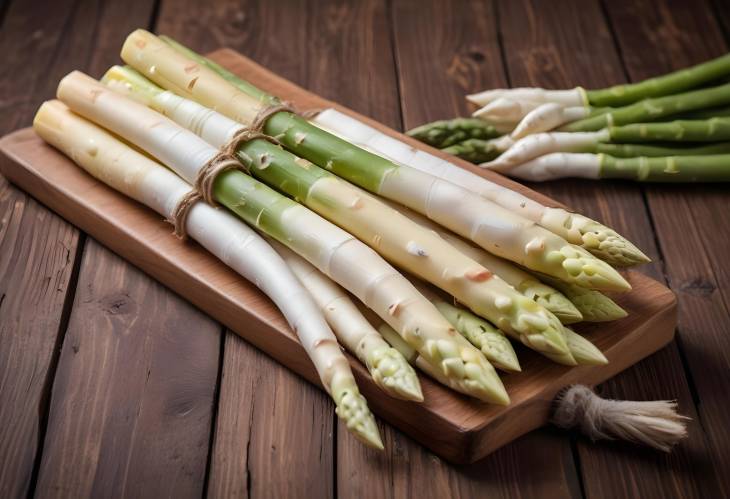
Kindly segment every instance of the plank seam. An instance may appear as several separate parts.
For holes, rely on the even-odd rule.
[[[209,494],[208,491],[209,487],[210,473],[214,452],[214,444],[218,426],[218,419],[223,368],[225,351],[225,344],[227,336],[229,333],[225,327],[219,324],[220,342],[219,348],[218,367],[215,388],[213,396],[211,415],[211,426],[209,440],[208,452],[204,476],[204,481],[202,489],[202,496],[206,498]]]
[[[73,257],[72,269],[62,308],[57,334],[48,369],[45,375],[41,396],[38,408],[38,432],[37,447],[30,479],[27,497],[29,499],[34,497],[41,466],[50,411],[53,387],[61,353],[66,335],[69,322],[75,299],[82,258],[86,242],[86,234],[79,231],[77,247]]]
[[[397,101],[399,105],[399,110],[398,117],[400,122],[398,125],[400,130],[404,130],[404,125],[405,121],[404,116],[404,101],[402,93],[402,82],[399,69],[400,67],[400,61],[396,45],[397,43],[397,38],[395,35],[395,27],[394,10],[392,0],[386,0],[386,7],[388,15],[389,32],[391,54],[393,62],[393,68],[396,85],[395,85]]]

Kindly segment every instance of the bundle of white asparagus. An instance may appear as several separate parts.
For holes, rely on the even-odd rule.
[[[310,121],[295,114],[278,100],[175,42],[138,29],[125,42],[121,56],[131,67],[114,66],[100,82],[75,71],[59,83],[56,100],[44,103],[33,124],[39,134],[99,180],[154,209],[268,295],[284,314],[316,367],[322,383],[335,402],[337,413],[356,437],[372,447],[383,448],[377,427],[357,386],[340,344],[365,366],[374,381],[387,395],[417,402],[424,400],[415,367],[452,389],[488,403],[507,405],[510,398],[495,368],[508,373],[522,370],[512,339],[554,361],[568,366],[606,364],[607,359],[590,341],[566,326],[577,322],[616,320],[626,313],[603,292],[625,292],[631,287],[611,265],[626,266],[647,260],[637,248],[612,230],[581,215],[542,205],[508,189],[413,148],[335,110],[326,110]]]

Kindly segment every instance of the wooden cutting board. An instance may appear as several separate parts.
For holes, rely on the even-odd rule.
[[[257,289],[193,242],[183,243],[174,237],[170,227],[156,213],[116,192],[89,176],[63,155],[44,143],[31,129],[22,129],[0,139],[0,171],[9,180],[72,223],[191,302],[250,342],[311,382],[319,385],[316,374],[297,339],[273,304]],[[661,284],[637,272],[625,273],[634,291],[614,298],[629,314],[628,318],[609,323],[580,324],[574,329],[585,335],[601,349],[610,361],[607,366],[567,368],[550,362],[522,347],[517,349],[524,372],[502,376],[512,401],[508,407],[493,406],[461,396],[421,376],[425,401],[420,404],[393,399],[383,394],[369,378],[367,372],[354,358],[350,359],[360,387],[374,413],[420,442],[445,459],[461,463],[473,462],[529,431],[543,425],[548,421],[552,399],[564,387],[576,383],[593,385],[602,382],[666,345],[673,337],[676,324],[676,300],[672,292]],[[343,107],[315,95],[272,73],[232,50],[222,49],[210,55],[213,59],[267,91],[291,101],[301,109],[334,107],[412,145],[443,157],[447,156]],[[545,204],[555,206],[559,204],[512,181],[449,156],[454,163],[518,191]]]

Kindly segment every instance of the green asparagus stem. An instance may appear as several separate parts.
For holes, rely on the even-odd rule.
[[[707,119],[717,117],[730,117],[730,106],[722,106],[718,107],[715,107],[697,110],[679,114],[678,117],[682,119],[694,120],[701,119]]]
[[[587,322],[604,322],[611,321],[623,318],[627,316],[627,312],[606,295],[596,290],[591,290],[572,284],[541,274],[538,274],[539,279],[558,289],[573,302],[583,316],[583,320]]]
[[[654,182],[723,182],[730,181],[730,154],[722,155],[696,156],[678,156],[649,158],[645,157],[627,158],[616,158],[606,155],[600,155],[600,178],[615,178]]]
[[[646,98],[664,96],[686,91],[730,74],[730,53],[717,58],[695,66],[632,84],[619,85],[604,89],[585,91],[591,106],[623,106]]]
[[[605,113],[573,122],[561,128],[561,130],[570,132],[587,131],[596,131],[614,125],[621,125],[651,121],[689,111],[730,104],[730,83],[715,87],[701,89],[679,94],[647,99],[627,106],[613,109]]]
[[[521,371],[518,359],[510,342],[498,329],[482,318],[466,310],[440,299],[432,300],[436,307],[455,329],[471,343],[482,351],[489,361],[499,368],[508,371]]]
[[[453,155],[475,164],[491,161],[495,159],[501,154],[501,150],[495,143],[490,140],[472,138],[441,149],[445,152]]]
[[[598,143],[591,152],[597,153],[601,153],[618,158],[631,158],[643,156],[648,157],[687,156],[696,156],[726,154],[730,153],[730,142],[720,142],[701,146],[688,147],[679,145],[662,146],[658,145],[632,144]]]
[[[713,142],[730,140],[730,118],[717,117],[704,120],[677,120],[669,122],[645,123],[637,123],[620,126],[612,126],[608,128],[611,143],[631,143],[655,141],[692,142]]]
[[[441,120],[419,126],[407,132],[407,134],[431,146],[441,149],[469,139],[480,139],[484,140],[488,139],[495,138],[501,135],[494,125],[489,124],[483,120],[474,118],[457,118],[450,120]]]

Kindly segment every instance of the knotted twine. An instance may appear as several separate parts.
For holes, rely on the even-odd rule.
[[[281,145],[277,139],[262,132],[266,122],[272,115],[281,112],[289,112],[300,116],[308,120],[318,115],[322,111],[317,109],[302,111],[298,111],[289,102],[280,102],[261,109],[254,118],[250,126],[240,130],[198,171],[192,190],[182,197],[175,207],[171,216],[167,221],[173,225],[175,235],[182,240],[187,240],[186,223],[189,212],[192,206],[201,199],[213,206],[219,206],[212,193],[214,182],[218,175],[226,171],[234,169],[249,173],[249,169],[236,158],[236,151],[242,144],[255,139],[264,139],[277,145]]]
[[[186,222],[189,212],[193,205],[201,199],[213,206],[219,206],[213,195],[213,185],[218,175],[229,170],[239,170],[245,173],[249,172],[248,168],[236,158],[236,151],[243,144],[254,139],[263,139],[278,145],[280,144],[276,139],[263,133],[261,129],[265,120],[258,125],[244,128],[234,134],[232,138],[220,148],[219,152],[207,161],[198,172],[192,189],[179,200],[170,217],[167,221],[173,225],[175,235],[182,240],[187,240]]]
[[[603,399],[586,385],[572,385],[556,397],[552,421],[556,426],[567,429],[576,427],[593,441],[603,439],[619,439],[642,444],[667,452],[677,443],[687,437],[686,422],[691,419],[676,412],[677,405],[676,401],[663,400],[653,401],[626,401]]]

